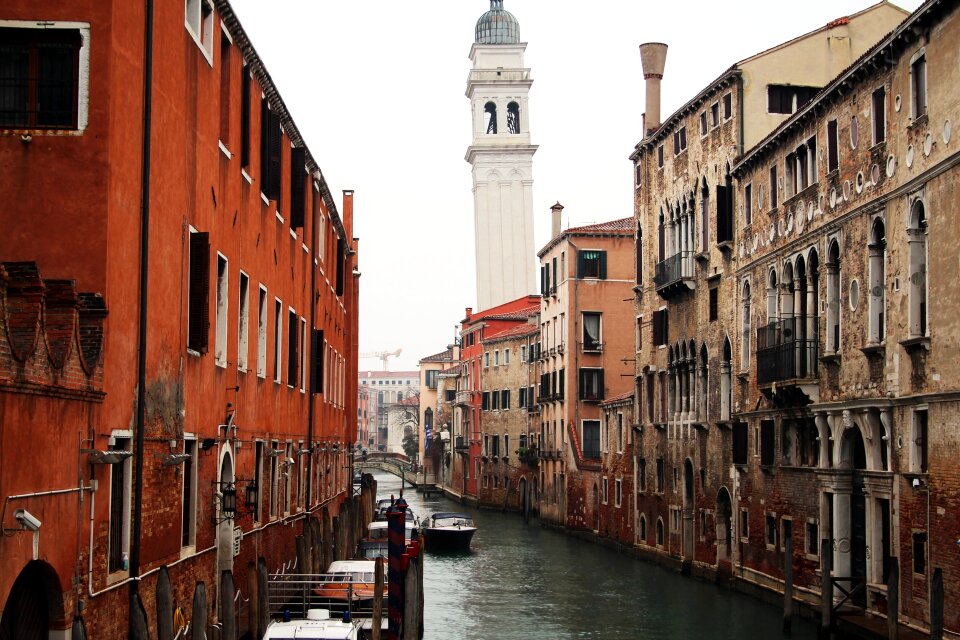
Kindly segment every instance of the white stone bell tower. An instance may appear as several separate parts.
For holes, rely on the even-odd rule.
[[[477,21],[475,42],[469,54],[473,65],[468,81],[466,94],[471,102],[473,138],[465,158],[472,166],[476,246],[477,300],[479,309],[484,310],[535,292],[534,239],[533,235],[532,160],[537,147],[530,142],[528,96],[533,80],[523,61],[526,44],[520,42],[518,22],[513,15],[503,9],[503,0],[491,0],[491,9]]]

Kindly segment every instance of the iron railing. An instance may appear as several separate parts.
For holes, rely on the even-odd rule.
[[[692,252],[679,252],[656,264],[654,278],[655,287],[659,290],[683,280],[694,278],[694,269],[692,256]]]
[[[819,352],[818,333],[816,325],[806,327],[806,318],[791,318],[772,322],[757,330],[757,380],[760,385],[789,380],[815,378],[817,374]]]

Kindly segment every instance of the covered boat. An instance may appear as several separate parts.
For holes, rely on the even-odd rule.
[[[314,640],[356,640],[360,637],[358,628],[359,624],[344,620],[340,617],[332,618],[328,609],[309,609],[306,619],[276,620],[270,623],[263,638],[265,640],[291,639],[296,638]]]
[[[433,514],[421,531],[425,541],[426,549],[431,551],[446,550],[460,550],[465,551],[469,550],[472,538],[477,529],[471,515],[465,513],[443,512]]]

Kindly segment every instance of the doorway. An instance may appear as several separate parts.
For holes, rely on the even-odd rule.
[[[693,465],[689,458],[685,460],[684,467],[683,514],[683,554],[685,559],[692,560],[694,553],[694,522],[693,518],[694,502],[694,476]]]

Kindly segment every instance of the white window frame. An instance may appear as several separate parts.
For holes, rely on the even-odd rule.
[[[302,316],[300,316],[300,361],[299,366],[300,370],[299,375],[300,385],[299,389],[302,394],[305,394],[306,385],[305,383],[307,367],[307,324],[306,319]]]
[[[250,278],[243,270],[240,270],[239,280],[238,323],[238,348],[237,363],[238,371],[247,372],[249,363],[249,300]]]
[[[283,349],[283,334],[284,314],[283,303],[281,299],[275,297],[274,314],[275,318],[274,337],[275,358],[274,361],[274,383],[280,384],[282,380],[283,366],[283,361],[282,357]]]
[[[188,544],[185,545],[181,544],[181,548],[189,551],[196,548],[197,519],[198,504],[197,506],[198,494],[198,454],[199,442],[194,434],[184,434],[184,439],[183,452],[187,454],[187,442],[193,442],[193,450],[191,454],[191,466],[190,477],[191,494],[190,501],[192,509],[190,514],[183,513],[183,508],[181,508],[181,514],[182,518],[190,517],[189,525]],[[182,491],[181,496],[185,495],[187,478],[186,474],[182,474]],[[181,542],[182,544],[182,529],[181,531]],[[182,501],[181,507],[185,506]]]
[[[217,271],[215,323],[215,365],[221,368],[226,368],[228,360],[228,325],[229,303],[229,259],[217,250]],[[223,264],[223,274],[221,275],[220,270],[221,260]]]
[[[267,340],[269,299],[267,287],[262,282],[259,286],[258,303],[258,338],[257,361],[257,376],[260,378],[266,378],[267,362]]]
[[[929,62],[926,58],[925,47],[920,49],[911,57],[909,67],[910,101],[910,117],[912,122],[928,113],[929,105],[928,101],[929,93],[929,88],[928,81],[929,77],[928,68]],[[923,81],[924,93],[923,97],[924,109],[923,114],[917,115],[916,110],[917,97],[915,94],[915,84],[913,76],[914,70],[914,66],[922,57],[924,61],[923,67],[924,75]]]
[[[615,495],[614,506],[619,509],[622,505],[622,498],[623,494],[622,487],[622,478],[615,478]]]
[[[215,11],[212,2],[208,0],[185,0],[185,26],[191,37],[200,49],[208,64],[213,68],[213,40]],[[204,17],[204,8],[209,12]]]
[[[131,509],[132,471],[132,456],[115,465],[110,465],[111,471],[111,484],[114,469],[123,467],[125,479],[123,491],[123,500],[122,527],[120,545],[122,554],[129,554],[130,544],[130,532],[132,516]],[[132,431],[126,430],[112,430],[110,438],[113,441],[120,438],[126,440],[124,451],[132,451],[133,435]],[[115,582],[130,574],[128,570],[121,569],[110,573],[109,583]],[[109,515],[112,511],[112,505],[108,499],[108,533],[107,554],[105,558],[105,565],[109,567],[110,544],[109,533]],[[112,496],[112,487],[108,485],[108,496]]]

